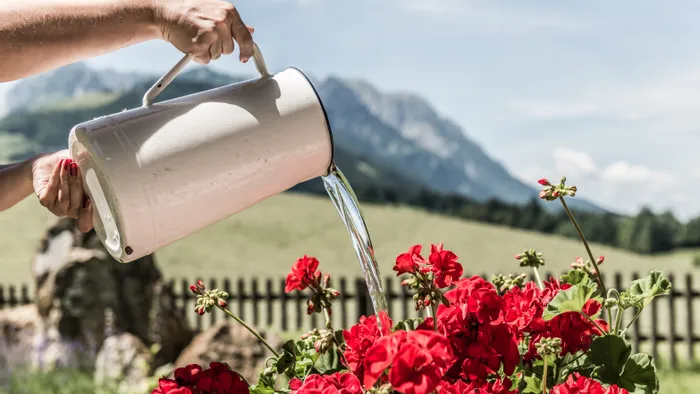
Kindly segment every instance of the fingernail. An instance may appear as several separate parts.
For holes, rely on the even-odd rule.
[[[76,163],[74,162],[70,164],[70,175],[76,177],[78,173],[78,167]]]
[[[64,167],[64,169],[69,170],[70,168],[71,160],[69,159],[64,159],[63,165]]]
[[[83,209],[87,209],[89,207],[90,203],[90,198],[85,196],[82,202],[82,207]]]
[[[247,63],[249,59],[249,57],[245,57],[241,60],[243,63]]]

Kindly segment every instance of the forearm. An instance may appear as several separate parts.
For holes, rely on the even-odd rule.
[[[0,2],[0,83],[22,78],[91,57],[100,55],[138,43],[159,37],[158,29],[154,21],[154,9],[152,0],[19,0]]]
[[[10,208],[25,198],[33,192],[32,177],[32,173],[31,166],[33,159],[9,165],[0,165],[0,212]]]

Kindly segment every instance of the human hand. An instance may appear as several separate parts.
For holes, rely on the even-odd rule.
[[[67,149],[51,154],[40,156],[33,161],[31,167],[33,188],[41,204],[58,217],[68,216],[77,219],[77,224],[80,231],[87,232],[92,229],[92,205],[90,199],[84,192],[82,180],[78,166],[70,157]]]
[[[217,59],[223,54],[227,55],[232,53],[234,49],[234,40],[238,43],[240,51],[240,60],[245,63],[253,54],[253,43],[251,35],[255,29],[246,26],[242,21],[238,12],[232,4],[222,0],[154,0],[156,24],[161,38],[171,43],[182,52],[192,55],[197,63],[204,64]]]

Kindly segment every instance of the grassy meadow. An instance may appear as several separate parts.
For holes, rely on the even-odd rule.
[[[321,262],[321,269],[333,275],[359,276],[361,272],[345,228],[329,199],[288,193],[270,199],[177,242],[157,252],[156,258],[165,276],[174,278],[211,277],[280,277],[286,274],[295,259],[305,254],[316,256]],[[384,276],[392,275],[392,267],[397,255],[406,251],[411,244],[420,243],[429,248],[430,243],[444,242],[446,248],[456,251],[467,273],[521,272],[513,256],[530,246],[544,253],[547,263],[546,271],[563,272],[576,257],[586,253],[579,241],[554,236],[433,215],[413,208],[365,205],[363,210],[374,244],[381,271]],[[33,198],[29,198],[0,215],[0,284],[28,283],[31,279],[30,269],[33,256],[46,225],[53,218]],[[644,256],[606,246],[593,245],[593,254],[607,256],[603,270],[627,273],[636,272],[644,273],[652,269],[660,269],[680,275],[693,270],[691,262],[694,254],[687,251],[655,256]]]

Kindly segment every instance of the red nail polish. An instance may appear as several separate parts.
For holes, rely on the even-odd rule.
[[[85,209],[87,209],[88,208],[90,204],[90,200],[89,197],[84,197],[82,204],[82,208]]]
[[[78,173],[78,167],[76,163],[74,162],[70,164],[70,175],[76,177]]]
[[[64,169],[69,170],[70,168],[71,160],[69,159],[65,159],[63,163]]]

